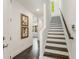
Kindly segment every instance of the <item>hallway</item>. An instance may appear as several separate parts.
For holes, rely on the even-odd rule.
[[[4,59],[75,59],[75,50],[76,32],[75,25],[76,27],[75,16],[75,0],[71,1],[73,0],[4,0],[3,3],[4,1],[3,11],[4,17],[3,22],[4,20],[3,27],[3,32],[4,30],[3,37],[3,45],[4,55]]]
[[[32,46],[28,49],[27,49],[18,55],[13,58],[14,59],[39,59],[39,53],[38,42],[38,38],[33,38],[33,46]]]

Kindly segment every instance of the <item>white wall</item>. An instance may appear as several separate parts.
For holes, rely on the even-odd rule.
[[[71,33],[72,37],[73,35],[72,34],[74,34],[73,30],[72,29],[72,25],[75,24],[76,26],[76,1],[74,0],[62,0],[62,6],[63,4],[62,9],[62,11],[67,24],[69,29]]]
[[[69,50],[71,59],[77,59],[75,58],[76,52],[75,54],[76,48],[76,44],[75,33],[72,29],[72,26],[73,24],[76,25],[76,0],[62,0],[62,11],[66,22],[69,30],[72,37],[74,37],[73,41],[72,39],[69,40],[68,38],[67,41]]]
[[[23,7],[22,5],[15,1],[13,1],[12,4],[12,24],[10,25],[12,25],[11,29],[12,41],[12,57],[16,56],[18,54],[32,45],[32,26],[33,14]],[[29,37],[24,39],[21,39],[21,16],[20,18],[21,14],[22,13],[29,17]],[[8,7],[8,6],[7,5],[7,7]]]
[[[13,57],[17,55],[18,54],[32,45],[32,26],[33,14],[26,9],[21,5],[15,1],[13,0],[4,0],[4,1],[3,5],[4,3],[3,8],[4,8],[3,11],[3,23],[4,21],[3,26],[3,32],[4,30],[3,35],[5,39],[4,42],[4,44],[8,44],[8,47],[4,48],[4,53],[3,51],[4,55],[4,59],[10,59],[10,56]],[[28,16],[29,18],[29,37],[24,39],[21,39],[21,16],[20,18],[21,14],[22,13]],[[11,36],[11,41],[10,39]]]

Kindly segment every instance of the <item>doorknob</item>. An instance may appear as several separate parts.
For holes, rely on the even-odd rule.
[[[3,44],[3,48],[9,47],[8,46],[8,44]]]
[[[3,35],[3,40],[5,40],[5,37]]]

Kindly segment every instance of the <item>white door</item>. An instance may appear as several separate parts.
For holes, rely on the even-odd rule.
[[[10,35],[11,31],[11,0],[3,0],[3,59],[11,59],[11,47],[12,49],[11,42],[11,33]]]

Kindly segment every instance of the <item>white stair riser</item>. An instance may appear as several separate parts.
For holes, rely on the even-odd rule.
[[[43,59],[55,59],[57,58],[53,58],[44,56]]]
[[[59,39],[48,39],[45,41],[51,41],[62,42],[67,42],[65,40]]]
[[[46,43],[47,46],[59,47],[62,48],[67,48],[67,46],[65,45],[60,44],[50,43]]]
[[[48,37],[66,37],[63,35],[48,35]]]
[[[52,34],[54,33],[59,34],[64,34],[64,32],[47,32]]]
[[[50,29],[48,29],[53,31],[54,30],[60,31],[63,31],[63,29]]]

